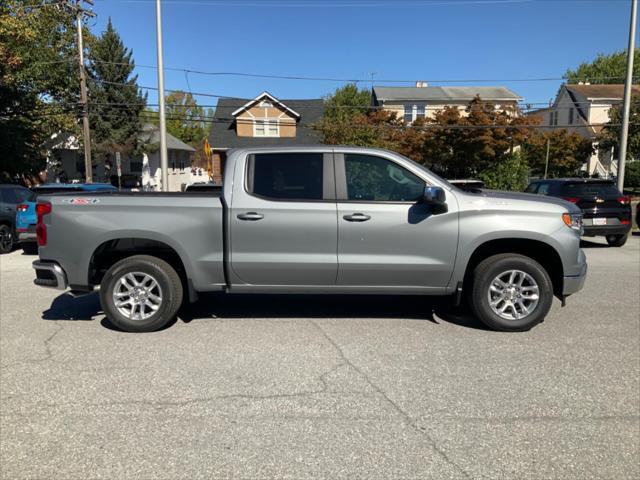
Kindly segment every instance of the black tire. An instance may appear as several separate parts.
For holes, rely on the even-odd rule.
[[[10,253],[13,249],[14,238],[13,234],[13,230],[11,226],[6,224],[0,224],[0,254]]]
[[[543,321],[550,309],[554,293],[552,282],[546,270],[536,261],[528,257],[517,254],[500,254],[489,257],[478,264],[473,273],[470,299],[472,309],[478,318],[486,325],[495,330],[509,332],[526,331]],[[489,290],[494,279],[502,273],[512,270],[522,271],[532,277],[537,285],[539,293],[538,301],[529,314],[517,319],[505,319],[492,310],[489,299]]]
[[[625,234],[621,235],[606,235],[606,240],[609,246],[614,247],[620,247],[624,245],[627,241],[629,235],[628,234]]]
[[[24,242],[26,243],[22,243],[22,248],[24,253],[28,255],[38,255],[38,244],[35,242]]]
[[[179,276],[173,267],[165,261],[153,256],[137,255],[122,260],[113,265],[105,274],[100,287],[100,302],[106,316],[116,327],[128,332],[150,332],[159,330],[166,326],[174,319],[183,299],[183,287]],[[124,276],[133,272],[146,274],[156,281],[160,288],[154,292],[160,293],[161,302],[155,312],[151,313],[149,317],[144,319],[133,319],[121,313],[115,303],[114,298],[114,289]]]

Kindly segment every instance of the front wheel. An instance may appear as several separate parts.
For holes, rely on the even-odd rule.
[[[174,268],[166,262],[156,257],[141,255],[136,255],[122,260],[113,265],[105,274],[100,287],[100,300],[104,313],[111,322],[124,331],[133,332],[149,332],[158,330],[164,327],[173,320],[182,302],[183,296],[183,290],[181,280]]]
[[[628,237],[628,233],[623,235],[606,235],[606,240],[609,246],[616,247],[620,247],[624,245],[627,241]]]
[[[482,322],[493,329],[501,331],[525,331],[542,322],[549,311],[553,300],[553,285],[546,270],[536,261],[526,256],[515,254],[500,254],[488,258],[481,262],[474,270],[471,297],[473,311]]]

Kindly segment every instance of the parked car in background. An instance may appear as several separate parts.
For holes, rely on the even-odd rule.
[[[35,206],[37,201],[37,196],[44,194],[78,192],[118,191],[117,187],[104,183],[80,184],[50,183],[37,186],[31,188],[30,197],[24,200],[18,205],[14,214],[17,235],[24,252],[28,254],[37,254],[38,248],[36,237],[36,223],[37,219]]]
[[[221,191],[131,193],[40,196],[37,203],[39,258],[34,264],[37,285],[79,292],[91,292],[99,285],[102,309],[113,324],[126,331],[154,331],[172,321],[185,296],[193,302],[200,292],[217,291],[235,293],[319,293],[449,295],[457,306],[466,294],[477,317],[494,330],[526,331],[545,319],[555,295],[563,299],[581,289],[587,272],[586,258],[580,247],[582,212],[574,205],[560,199],[505,192],[465,193],[406,157],[384,150],[326,145],[315,147],[276,147],[231,150],[227,156],[224,185]]]
[[[578,206],[583,212],[584,217],[583,222],[585,236],[604,236],[610,246],[620,247],[626,243],[631,227],[631,211],[630,198],[621,193],[614,182],[609,180],[574,178],[564,178],[562,179],[538,180],[531,182],[525,191],[529,193],[558,197],[562,198]]]
[[[11,184],[0,184],[0,252],[1,254],[10,252],[13,248],[14,244],[17,240],[15,225],[16,213],[18,204],[32,199],[34,195],[30,190],[19,185]]]

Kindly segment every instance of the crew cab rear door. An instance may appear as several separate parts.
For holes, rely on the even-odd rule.
[[[420,202],[427,181],[405,165],[379,155],[336,152],[335,161],[338,210],[338,285],[374,288],[398,287],[401,292],[442,289],[447,286],[454,266],[458,239],[458,205],[454,195],[446,191],[448,212],[435,212],[432,207]]]
[[[245,162],[238,162],[234,176],[233,193],[229,212],[231,283],[259,286],[335,286],[337,271],[337,220],[333,158],[331,151],[327,150],[272,152],[249,154]]]

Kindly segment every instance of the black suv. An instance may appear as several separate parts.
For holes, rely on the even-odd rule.
[[[582,209],[584,216],[584,236],[605,236],[609,245],[619,247],[626,243],[631,226],[631,211],[630,198],[622,194],[617,188],[614,182],[609,180],[570,178],[565,179],[537,180],[531,183],[524,192],[560,197],[575,204]]]

